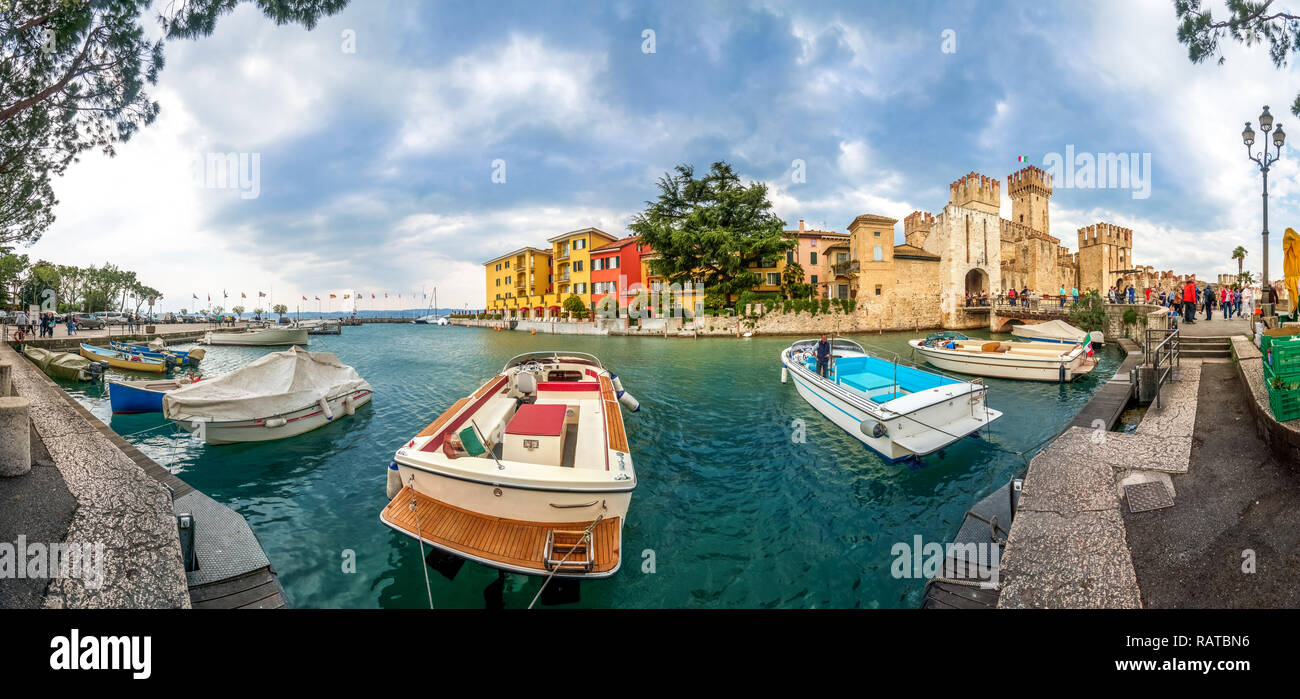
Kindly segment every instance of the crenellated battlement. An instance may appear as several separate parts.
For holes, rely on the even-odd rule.
[[[913,211],[904,218],[904,234],[906,244],[919,248],[923,248],[926,239],[929,235],[936,221],[935,216],[931,213],[919,211]]]
[[[1100,222],[1078,229],[1078,237],[1080,249],[1091,246],[1105,244],[1125,248],[1132,248],[1132,229],[1125,228],[1114,224]]]
[[[950,184],[950,205],[996,213],[1000,207],[1000,183],[998,179],[972,172]]]
[[[1009,175],[1007,179],[1009,195],[1013,197],[1021,193],[1033,191],[1050,197],[1052,193],[1052,176],[1036,166],[1031,165]]]

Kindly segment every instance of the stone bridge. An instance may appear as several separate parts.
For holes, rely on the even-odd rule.
[[[1068,307],[1060,307],[1057,299],[1031,299],[1029,306],[1015,305],[1005,301],[988,306],[964,306],[960,309],[970,318],[984,315],[988,316],[988,329],[993,332],[1008,332],[1011,325],[1025,323],[1031,324],[1055,320],[1068,320]]]

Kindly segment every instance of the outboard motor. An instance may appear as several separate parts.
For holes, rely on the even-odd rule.
[[[86,370],[92,381],[101,381],[104,377],[104,373],[108,366],[107,361],[92,361],[87,365]]]

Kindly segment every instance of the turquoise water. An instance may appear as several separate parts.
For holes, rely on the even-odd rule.
[[[640,483],[624,531],[624,564],[618,576],[582,585],[581,607],[917,607],[923,582],[891,577],[891,548],[895,542],[948,541],[971,505],[1024,469],[1028,457],[1007,453],[1036,449],[1069,421],[1120,362],[1117,350],[1105,349],[1098,372],[1070,385],[988,379],[990,406],[1005,413],[985,439],[965,439],[918,465],[889,465],[803,402],[791,384],[780,384],[779,353],[793,338],[689,339],[574,337],[393,324],[346,327],[343,335],[312,337],[310,350],[334,352],[375,386],[374,403],[351,417],[297,438],[253,445],[207,446],[174,431],[158,414],[112,416],[104,386],[62,384],[117,432],[198,489],[242,513],[261,541],[294,607],[426,607],[428,602],[418,543],[379,523],[392,452],[459,398],[471,392],[516,354],[543,348],[593,352],[618,375],[643,408],[625,419]],[[433,602],[436,607],[483,607],[483,589],[498,576],[493,570],[467,564],[453,582],[429,570]],[[224,373],[270,351],[264,348],[212,347],[201,367],[208,376]],[[540,580],[510,574],[503,599],[507,607],[527,607]],[[906,355],[912,333],[852,337]],[[806,426],[806,442],[791,440],[796,419]],[[345,559],[354,556],[356,572],[344,572]],[[653,551],[653,573],[642,567]]]

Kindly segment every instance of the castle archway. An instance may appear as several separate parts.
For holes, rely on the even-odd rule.
[[[981,269],[977,268],[973,268],[966,273],[965,282],[965,291],[969,294],[981,294],[989,291],[989,282],[988,275]]]

